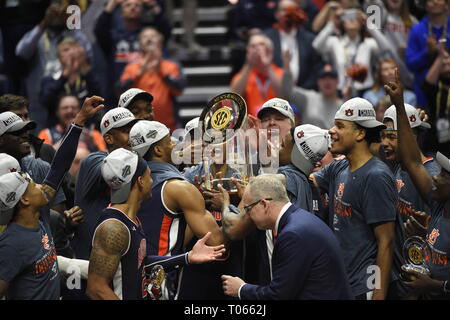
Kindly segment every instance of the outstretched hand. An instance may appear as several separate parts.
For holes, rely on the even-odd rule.
[[[188,254],[189,264],[199,264],[217,260],[221,257],[226,250],[224,245],[215,246],[211,246],[205,245],[211,235],[211,232],[208,232],[204,237],[198,240],[192,249]]]
[[[91,96],[93,97],[86,98],[79,113],[77,115],[75,119],[75,124],[80,126],[84,126],[85,121],[96,114],[99,111],[105,107],[103,104],[104,100],[104,98],[97,96]]]
[[[403,86],[400,80],[398,68],[396,68],[395,73],[395,80],[390,82],[384,86],[384,88],[390,97],[392,102],[395,106],[404,106],[403,90]]]

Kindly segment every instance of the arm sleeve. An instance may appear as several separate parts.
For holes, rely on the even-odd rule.
[[[330,49],[330,43],[329,38],[333,33],[335,29],[334,25],[332,22],[328,22],[324,28],[322,30],[315,38],[312,44],[313,48],[323,55],[327,53]]]
[[[396,206],[398,199],[398,194],[395,180],[390,173],[379,171],[369,175],[364,187],[364,192],[361,193],[363,210],[367,224],[372,224],[381,222],[396,221]]]
[[[293,232],[288,232],[277,239],[277,247],[272,259],[273,263],[273,278],[268,286],[260,286],[245,284],[240,291],[240,297],[244,300],[281,300],[294,299],[303,286],[310,269],[312,262],[311,260],[313,256],[308,249],[315,247],[306,245],[308,239],[303,239]],[[304,243],[303,249],[299,250],[298,243]]]
[[[77,150],[79,137],[82,131],[82,127],[72,124],[68,132],[64,138],[62,143],[59,148],[54,157],[51,165],[50,170],[44,180],[44,184],[46,184],[53,188],[53,189],[58,190],[62,182],[65,175],[70,168],[74,158]]]
[[[287,100],[294,104],[298,106],[302,106],[304,108],[300,108],[303,109],[307,106],[307,97],[305,94],[306,90],[300,87],[294,87],[292,75],[290,72],[283,72],[282,81],[282,89],[286,99]],[[304,113],[304,111],[301,112]]]
[[[36,51],[40,37],[43,35],[43,29],[42,31],[38,25],[37,25],[23,36],[17,45],[15,51],[16,55],[24,59],[29,59],[33,56]]]

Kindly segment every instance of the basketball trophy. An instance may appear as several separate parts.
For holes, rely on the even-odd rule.
[[[402,269],[401,277],[406,281],[412,281],[417,278],[413,275],[406,271],[414,271],[421,274],[430,274],[430,270],[427,266],[426,257],[429,256],[429,248],[427,243],[421,238],[417,236],[413,236],[405,240],[403,247],[403,256],[405,260],[406,264],[402,265]]]
[[[229,192],[231,197],[237,192],[229,178],[217,179],[211,180],[211,166],[215,163],[225,160],[229,167],[238,172],[244,185],[253,174],[251,162],[251,150],[249,139],[243,131],[249,128],[247,120],[247,108],[245,100],[238,94],[227,92],[218,95],[211,99],[203,110],[200,116],[200,125],[203,141],[207,146],[205,149],[208,156],[202,158],[205,172],[204,188],[210,190],[217,189],[218,182]],[[222,156],[213,156],[218,154],[222,152]]]

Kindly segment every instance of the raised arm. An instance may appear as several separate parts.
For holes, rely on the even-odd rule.
[[[411,128],[405,110],[403,98],[403,87],[399,79],[398,70],[396,70],[395,81],[385,85],[385,90],[389,95],[396,108],[398,133],[398,147],[403,164],[413,181],[416,187],[424,200],[427,201],[432,185],[432,180],[430,176],[422,163],[421,154],[418,144]]]
[[[187,223],[197,238],[202,238],[207,232],[211,232],[211,235],[206,244],[216,246],[225,243],[228,241],[221,229],[217,224],[212,215],[206,211],[204,200],[199,190],[193,185],[187,181],[173,180],[167,184],[164,190],[164,199],[168,208],[176,212],[183,212]]]
[[[121,257],[126,251],[129,245],[130,240],[129,236],[129,232],[125,226],[120,222],[113,220],[109,220],[99,226],[94,235],[93,246],[89,261],[89,265],[87,289],[86,293],[92,300],[119,300],[119,297],[115,294],[111,285],[114,276],[117,271]]]

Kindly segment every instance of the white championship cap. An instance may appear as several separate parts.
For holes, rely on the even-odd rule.
[[[119,128],[134,122],[134,123],[140,120],[135,118],[134,116],[128,109],[120,107],[112,109],[105,114],[102,119],[100,124],[101,132],[103,136],[110,130],[114,128]]]
[[[430,129],[431,125],[428,123],[421,120],[418,112],[414,106],[407,104],[405,104],[405,109],[411,128],[422,127],[420,128]],[[398,130],[395,105],[392,105],[385,111],[384,116],[384,120],[388,119],[392,120],[394,124],[394,128],[386,128],[389,130]]]
[[[261,108],[258,112],[257,116],[260,120],[264,110],[271,109],[273,109],[279,112],[285,116],[289,118],[294,122],[295,122],[295,117],[294,112],[288,101],[278,98],[272,98],[264,103]]]
[[[27,189],[29,182],[21,173],[17,172],[11,172],[0,176],[0,210],[9,209],[13,209]],[[26,174],[28,178],[30,177]]]
[[[144,161],[134,152],[121,148],[119,148],[110,153],[103,161],[102,168],[102,176],[105,181],[111,188],[111,203],[121,203],[126,202],[129,196],[135,175],[141,176],[148,167],[145,161]]]
[[[307,124],[298,126],[294,130],[294,137],[295,145],[292,149],[291,158],[291,162],[300,170],[307,175],[311,173],[315,167],[315,163],[321,160],[325,156],[329,149],[330,141],[328,131],[313,125]]]
[[[12,112],[7,111],[0,114],[0,136],[7,132],[15,132],[19,131],[23,129],[31,130],[36,128],[36,123],[33,121],[23,121],[19,116]]]
[[[141,89],[136,88],[132,88],[128,90],[121,94],[120,99],[119,97],[118,107],[127,108],[128,108],[129,104],[136,98],[142,98],[151,102],[153,101],[153,96],[149,93]]]
[[[4,174],[13,172],[17,172],[21,171],[21,168],[19,162],[13,157],[8,154],[4,153],[0,153],[0,176],[4,175]]]
[[[136,151],[142,158],[149,149],[151,145],[161,140],[170,133],[169,129],[163,124],[156,121],[152,121],[142,120],[137,123],[131,128],[130,133],[130,141],[133,151]]]
[[[27,188],[31,179],[28,174],[22,174],[18,172],[11,172],[0,176],[0,225],[5,225],[9,223],[13,214],[13,210],[15,206],[26,191]]]
[[[361,126],[365,128],[386,127],[384,124],[376,120],[376,114],[372,104],[368,100],[361,98],[353,98],[343,103],[340,108],[336,113],[335,120],[345,120],[354,122]]]

